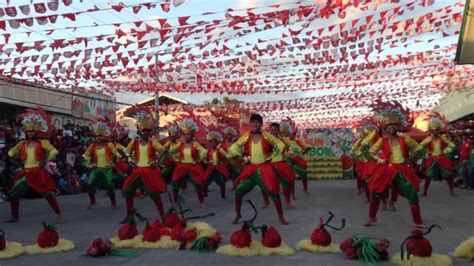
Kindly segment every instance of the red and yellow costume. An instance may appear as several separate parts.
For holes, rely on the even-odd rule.
[[[432,178],[447,179],[449,187],[450,194],[454,196],[454,177],[452,172],[455,164],[448,158],[447,154],[451,153],[455,146],[453,142],[449,140],[445,134],[439,134],[447,128],[448,123],[445,118],[438,113],[433,113],[428,116],[429,131],[432,133],[421,142],[422,147],[427,148],[429,155],[426,161],[426,176],[423,195],[426,196]]]
[[[288,152],[290,156],[288,162],[293,171],[300,180],[301,178],[303,185],[303,191],[308,194],[308,184],[307,167],[307,163],[303,156],[309,149],[308,145],[304,141],[296,139],[295,138],[296,131],[291,124],[283,121],[280,125],[280,133],[283,135],[282,140],[288,148]],[[290,188],[291,194],[295,197],[294,184]]]
[[[258,141],[254,140],[253,134],[249,133],[245,133],[230,147],[229,154],[231,157],[242,156],[246,158],[249,162],[234,182],[236,188],[235,193],[236,197],[235,204],[236,217],[240,217],[240,214],[243,197],[257,185],[267,194],[272,198],[275,204],[280,220],[284,220],[281,203],[279,195],[280,191],[280,183],[273,166],[270,162],[274,150],[281,153],[285,149],[285,144],[268,132],[265,131],[256,133]]]
[[[44,168],[45,162],[53,161],[59,152],[53,147],[47,139],[42,140],[22,140],[8,152],[9,157],[18,157],[24,164],[24,168],[14,177],[13,188],[10,194],[10,198],[12,221],[15,222],[19,220],[19,212],[20,198],[30,189],[34,190],[44,196],[58,217],[58,222],[62,222],[61,211],[58,203],[53,193],[56,188],[55,184],[52,178]],[[22,115],[23,119],[22,123],[24,132],[35,132],[35,134],[47,133],[49,123],[47,114],[42,109],[38,110],[27,109],[27,113]]]
[[[407,160],[410,153],[419,154],[423,148],[417,142],[407,135],[398,134],[394,136],[389,133],[385,133],[369,150],[372,156],[378,163],[369,180],[368,186],[372,194],[369,213],[369,222],[365,225],[370,225],[376,221],[376,216],[381,198],[387,193],[389,188],[394,185],[403,197],[408,199],[412,213],[414,223],[418,226],[423,226],[423,222],[421,217],[417,192],[419,188],[420,179],[415,173],[413,169],[409,167]],[[377,118],[384,131],[388,130],[389,126],[393,128],[407,125],[409,111],[405,109],[397,102],[392,103],[378,102],[375,108]],[[373,133],[369,138],[375,136]],[[363,141],[370,141],[370,138]]]
[[[207,158],[207,150],[198,142],[192,139],[189,143],[183,141],[169,153],[172,154],[178,153],[178,162],[172,176],[173,194],[173,201],[177,204],[179,188],[183,186],[185,181],[191,182],[195,187],[200,204],[204,204],[204,194],[203,190],[205,181],[204,174],[204,167],[199,163]],[[183,119],[179,124],[179,130],[183,135],[192,134],[198,130],[196,123],[190,119]]]
[[[158,158],[164,151],[163,146],[155,139],[143,137],[143,132],[148,131],[152,132],[155,127],[154,120],[150,110],[145,108],[136,108],[134,110],[137,121],[138,130],[142,136],[131,141],[128,145],[126,151],[130,155],[136,166],[132,172],[124,181],[122,187],[122,193],[126,200],[127,213],[127,217],[133,217],[133,202],[135,191],[139,188],[145,192],[154,202],[159,212],[161,218],[164,219],[164,212],[160,194],[166,191],[166,184],[162,177],[161,172],[158,166]]]
[[[228,155],[222,147],[221,144],[219,144],[214,148],[212,146],[208,148],[207,158],[208,162],[208,166],[204,173],[205,185],[205,190],[207,193],[207,188],[213,181],[220,187],[221,197],[223,200],[225,197],[225,187],[226,183],[230,176],[230,174],[226,166],[227,160]],[[219,132],[212,131],[207,134],[207,140],[211,142],[216,141],[217,143],[222,143],[223,139]]]
[[[163,148],[164,146],[166,156],[164,158],[164,164],[163,171],[162,173],[163,177],[167,183],[171,183],[173,173],[176,167],[178,159],[177,154],[171,155],[170,151],[176,150],[180,149],[179,148],[180,143],[176,140],[178,136],[178,130],[176,126],[172,125],[168,126],[168,137],[169,139],[164,143]]]
[[[222,141],[222,146],[223,150],[227,153],[229,153],[229,149],[232,144],[232,139],[238,136],[237,130],[235,128],[231,127],[226,127],[223,132],[224,132],[225,138],[223,142]],[[233,160],[227,160],[226,164],[227,170],[228,170],[230,174],[230,178],[231,178],[233,182],[239,175],[243,167],[242,162]]]
[[[87,165],[92,168],[89,178],[88,187],[88,191],[90,203],[89,207],[95,206],[96,202],[95,193],[98,188],[103,185],[108,194],[112,204],[115,208],[116,204],[114,181],[114,163],[116,158],[122,158],[115,145],[111,142],[112,130],[105,120],[100,119],[93,122],[93,130],[96,137],[101,139],[101,143],[94,143],[90,145],[84,153],[83,157]]]

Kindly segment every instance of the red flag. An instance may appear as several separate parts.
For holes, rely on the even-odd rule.
[[[165,2],[160,4],[163,11],[165,12],[169,12],[171,4],[171,2]]]

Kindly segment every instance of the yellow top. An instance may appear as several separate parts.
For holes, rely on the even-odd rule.
[[[148,156],[148,142],[144,145],[142,145],[139,139],[135,140],[132,140],[128,145],[126,150],[128,154],[133,154],[135,153],[134,146],[135,141],[139,141],[139,151],[138,162],[134,162],[136,163],[138,167],[148,167],[152,162],[149,161]],[[164,148],[163,147],[156,139],[152,139],[152,144],[155,151],[155,156],[159,156],[164,152]],[[136,156],[132,156],[133,159]]]
[[[151,164],[150,163],[148,156],[148,144],[142,145],[141,143],[139,146],[139,157],[138,155],[139,161],[136,163],[138,167],[147,167]]]
[[[34,168],[39,167],[41,166],[41,162],[36,160],[35,157],[35,147],[27,147],[27,154],[26,159],[24,163],[25,164],[25,168]]]
[[[400,164],[405,162],[402,151],[400,145],[396,145],[392,147],[392,157],[390,163],[396,164]]]
[[[267,161],[266,155],[263,152],[263,148],[260,140],[258,143],[254,143],[251,139],[251,149],[249,153],[250,155],[250,163],[255,164],[259,164],[263,163]],[[232,157],[243,156],[243,151],[246,144],[250,137],[250,133],[244,133],[229,149],[228,157]],[[263,131],[261,135],[273,148],[274,152],[280,152],[284,150],[285,144],[281,140],[277,138],[267,131]]]
[[[218,154],[220,153],[222,155],[226,158],[228,157],[228,155],[225,151],[221,146],[220,144],[219,144],[216,150],[212,150],[212,158],[211,158],[213,166],[214,165],[218,165],[222,163],[219,159],[219,158]]]
[[[198,159],[196,162],[192,157],[191,148],[186,146],[183,150],[183,158],[179,158],[179,154],[178,154],[181,144],[182,143],[179,143],[175,145],[170,145],[169,148],[169,152],[170,156],[176,156],[177,160],[178,158],[183,163],[187,163],[192,164],[200,162],[206,160],[207,156],[207,150],[198,142],[193,140],[192,144],[194,148],[198,151],[198,155],[199,155]]]
[[[420,144],[414,140],[408,135],[400,135],[398,136],[403,137],[408,149],[411,153],[415,153],[424,148]],[[390,163],[403,163],[404,161],[403,156],[400,145],[396,145],[395,147],[391,147],[392,151],[392,155],[390,159]],[[371,146],[370,151],[371,154],[373,158],[377,161],[381,162],[383,160],[378,156],[378,152],[382,149],[383,143],[383,138],[380,138],[375,144]]]
[[[433,142],[433,149],[431,152],[431,156],[437,156],[450,153],[455,148],[455,144],[447,138],[445,134],[444,134],[439,137],[440,138],[435,138],[432,134],[424,139],[420,144],[421,146],[426,147],[432,142]],[[444,150],[440,149],[442,148],[442,144],[444,142],[447,146]]]
[[[113,161],[109,161],[106,154],[105,149],[104,147],[101,148],[97,147],[96,154],[96,167],[103,168],[109,168],[113,167],[114,163]],[[92,149],[94,144],[91,144],[85,152],[83,156],[84,160],[85,160],[87,165],[89,165],[93,162],[91,162],[92,156],[91,158]],[[109,142],[104,145],[107,145],[111,151],[113,155],[117,158],[121,158],[122,157],[118,151],[115,144]]]
[[[35,147],[27,147],[26,155],[26,159],[24,163],[24,168],[34,168],[38,167],[42,165],[42,161],[37,161],[35,157]],[[41,144],[44,152],[45,152],[45,161],[48,162],[54,160],[58,153],[54,146],[52,146],[50,142],[47,140],[40,140]],[[22,141],[21,141],[15,146],[9,150],[8,155],[11,157],[18,157],[22,146],[26,141],[24,140]]]

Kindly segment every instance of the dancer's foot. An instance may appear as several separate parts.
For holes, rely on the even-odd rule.
[[[374,218],[369,218],[368,221],[363,225],[366,226],[371,226],[375,224],[377,220]]]
[[[452,192],[450,192],[450,196],[453,197],[458,197],[458,195],[456,193]]]
[[[389,210],[387,208],[387,204],[386,203],[382,203],[380,207],[380,210],[385,211]]]
[[[426,194],[428,193],[424,192],[423,191],[422,196],[426,197],[428,195]]]
[[[264,209],[269,207],[269,203],[264,203],[262,206],[263,210]]]
[[[236,215],[232,223],[234,224],[238,224],[240,219],[241,219],[241,215],[240,214],[236,214]]]
[[[114,209],[118,209],[117,205],[116,204],[112,204],[111,207]]]
[[[201,203],[199,204],[200,208],[207,208],[207,206],[203,203]]]
[[[94,206],[96,205],[94,204],[88,204],[90,205],[86,208],[90,209]]]
[[[18,218],[20,217],[13,217],[10,219],[3,222],[6,223],[18,223],[20,219]]]
[[[295,208],[291,203],[287,203],[285,204],[287,209],[295,209]]]
[[[128,217],[127,215],[126,217],[118,223],[122,224],[126,224],[130,219],[129,215]]]
[[[395,208],[394,202],[390,202],[389,205],[389,210],[395,212],[398,210]]]
[[[64,223],[64,219],[62,215],[63,214],[57,214],[56,224],[57,222],[57,224],[61,224]]]
[[[311,194],[307,191],[305,191],[303,192],[307,195],[309,195]]]
[[[284,225],[288,225],[289,223],[283,218],[279,218],[279,220],[280,224]]]

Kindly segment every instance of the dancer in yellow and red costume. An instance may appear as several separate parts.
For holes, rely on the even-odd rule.
[[[447,154],[451,153],[455,147],[455,144],[446,136],[445,131],[447,130],[448,122],[441,114],[435,112],[428,115],[428,127],[431,134],[420,143],[423,147],[427,148],[429,155],[426,161],[426,170],[423,196],[427,195],[428,190],[430,183],[433,178],[440,179],[446,179],[449,187],[449,192],[451,196],[457,196],[454,192],[454,177],[453,173],[454,163],[448,158]]]
[[[282,206],[279,194],[280,192],[280,186],[278,178],[270,161],[273,151],[278,152],[282,152],[286,145],[270,133],[266,131],[262,131],[263,117],[258,114],[252,114],[250,119],[251,131],[243,134],[229,149],[229,155],[232,157],[240,156],[245,158],[248,163],[234,182],[236,187],[235,194],[235,210],[236,214],[233,222],[237,224],[241,217],[241,208],[243,197],[257,185],[273,199],[278,215],[280,224],[289,224],[284,218]]]
[[[172,155],[169,151],[177,150],[180,144],[179,139],[180,135],[177,126],[173,125],[169,125],[167,128],[168,133],[168,137],[166,141],[163,146],[165,150],[164,162],[164,166],[162,174],[164,178],[167,183],[171,183],[173,173],[177,165],[178,157],[177,159],[177,154]]]
[[[8,152],[9,157],[18,157],[24,164],[24,168],[15,176],[14,181],[13,189],[10,194],[11,218],[8,222],[18,222],[20,218],[19,214],[20,198],[29,190],[33,190],[44,196],[56,214],[58,224],[63,222],[63,217],[58,203],[54,193],[56,187],[52,178],[44,167],[45,163],[54,160],[58,152],[47,139],[41,139],[41,137],[47,137],[49,130],[50,122],[50,118],[43,109],[34,110],[32,109],[27,109],[25,114],[21,114],[23,129],[26,134],[26,140],[22,140]]]
[[[88,147],[83,156],[87,166],[92,169],[91,170],[88,183],[89,208],[93,207],[96,203],[95,193],[97,189],[103,186],[107,192],[113,207],[116,208],[116,201],[114,183],[114,170],[115,160],[122,157],[118,150],[112,141],[112,134],[114,129],[109,125],[105,119],[98,119],[92,122],[93,131],[96,138],[96,141]]]
[[[185,181],[190,181],[195,187],[199,202],[202,208],[204,205],[204,169],[200,162],[205,160],[207,156],[207,151],[199,142],[194,139],[194,135],[199,129],[195,121],[191,119],[187,118],[180,121],[178,125],[180,131],[182,135],[182,140],[179,145],[170,151],[170,154],[178,153],[178,163],[172,175],[173,195],[173,201],[177,205],[179,189],[183,187]]]
[[[223,130],[224,136],[224,140],[222,143],[222,147],[225,152],[228,153],[229,151],[230,146],[235,142],[238,137],[238,133],[236,129],[232,127],[227,127]],[[233,181],[237,178],[240,173],[242,169],[242,162],[235,160],[227,160],[226,165],[227,169],[230,173],[230,177]]]
[[[155,121],[150,108],[142,107],[135,107],[130,110],[134,113],[137,121],[137,127],[138,137],[129,142],[127,149],[127,153],[131,155],[131,159],[134,166],[132,173],[125,179],[122,188],[122,193],[126,200],[127,217],[121,222],[125,222],[134,216],[134,211],[133,202],[136,190],[140,188],[152,199],[156,206],[162,221],[165,215],[161,199],[160,194],[166,191],[166,184],[162,177],[159,165],[159,157],[163,154],[164,150],[163,146],[157,140],[152,137],[156,128]]]
[[[207,195],[207,189],[211,182],[215,182],[220,188],[220,194],[222,199],[226,199],[225,187],[226,183],[230,176],[230,174],[226,166],[227,159],[228,155],[222,147],[221,142],[222,144],[223,139],[222,135],[218,132],[214,131],[210,131],[207,135],[207,139],[210,143],[210,147],[208,149],[208,166],[204,174],[205,182],[205,191]]]
[[[409,166],[407,161],[411,152],[414,157],[423,153],[423,147],[420,145],[408,135],[399,133],[402,129],[407,127],[410,123],[409,114],[409,110],[404,108],[399,102],[387,102],[377,101],[373,108],[375,112],[376,118],[382,127],[382,136],[370,149],[371,156],[379,163],[370,178],[368,186],[372,194],[370,202],[369,219],[365,225],[368,226],[375,224],[380,201],[388,191],[391,186],[395,185],[402,196],[406,198],[409,202],[415,227],[424,227],[420,212],[418,194],[420,179]],[[376,135],[372,134],[364,141],[368,141]]]
[[[290,120],[291,121],[283,121],[280,125],[280,133],[282,141],[289,147],[289,154],[291,155],[288,161],[289,164],[296,175],[302,181],[304,193],[308,194],[308,185],[307,164],[306,160],[302,156],[309,151],[309,147],[304,141],[296,139],[297,130],[294,123]],[[290,188],[293,199],[295,199],[295,187],[294,182]]]

